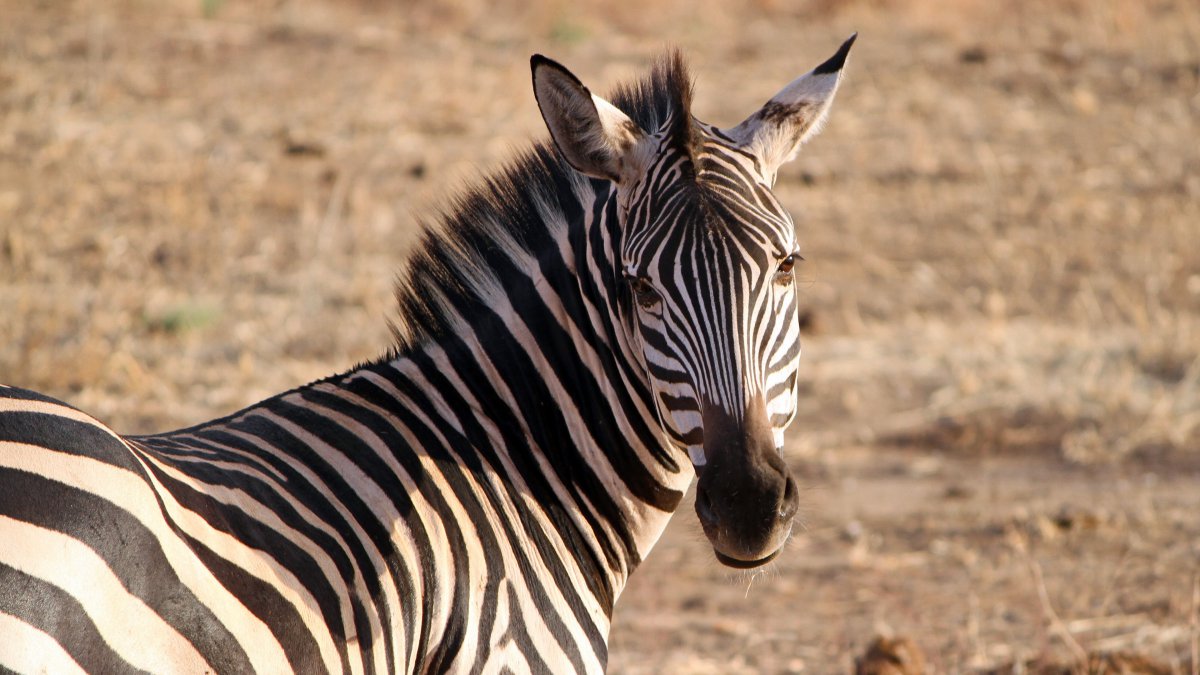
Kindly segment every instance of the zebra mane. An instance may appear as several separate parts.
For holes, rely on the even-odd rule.
[[[650,75],[642,80],[617,86],[609,100],[638,124],[643,130],[653,133],[666,131],[678,147],[691,150],[694,139],[691,112],[693,85],[688,69],[679,50],[672,49],[658,59],[653,66]]]
[[[458,192],[432,221],[423,222],[422,240],[404,263],[396,283],[397,313],[389,322],[395,343],[388,358],[454,330],[454,316],[472,316],[491,307],[489,302],[519,259],[532,262],[571,218],[590,206],[590,197],[601,187],[569,166],[548,140],[539,141],[502,167]],[[693,138],[691,114],[692,81],[680,52],[671,50],[657,60],[647,78],[617,86],[609,100],[645,130],[656,132],[665,131],[679,148],[691,149]]]

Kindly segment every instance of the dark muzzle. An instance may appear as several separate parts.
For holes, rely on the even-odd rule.
[[[715,406],[706,406],[704,413],[704,446],[706,465],[700,468],[695,507],[702,526],[720,562],[731,567],[750,568],[766,563],[776,556],[790,533],[798,505],[797,487],[776,447],[765,405],[761,400],[750,405],[740,420]]]

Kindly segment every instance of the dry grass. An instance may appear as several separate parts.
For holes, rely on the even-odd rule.
[[[1027,563],[1008,540],[1012,527],[1026,535],[1048,601],[1083,650],[1134,652],[1181,672],[1188,658],[1200,445],[1200,11],[1187,0],[1024,3],[910,0],[607,3],[586,9],[561,2],[324,2],[28,3],[0,0],[0,380],[60,396],[130,432],[164,429],[212,417],[385,351],[393,271],[414,239],[417,214],[542,129],[528,84],[528,53],[552,53],[600,89],[640,69],[669,40],[690,53],[698,79],[696,111],[704,120],[731,125],[857,29],[861,34],[830,126],[780,178],[779,194],[795,213],[809,265],[802,271],[814,332],[806,346],[804,402],[793,443],[795,463],[812,485],[810,527],[783,562],[751,591],[726,581],[681,520],[643,574],[660,592],[641,586],[621,604],[613,638],[617,672],[848,672],[870,637],[891,624],[925,650],[931,673],[1022,667],[1071,657],[1050,631]]]

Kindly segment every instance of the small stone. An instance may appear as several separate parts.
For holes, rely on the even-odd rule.
[[[862,657],[856,659],[855,675],[923,675],[925,671],[925,658],[921,649],[910,639],[903,637],[886,638],[881,636],[873,640]]]

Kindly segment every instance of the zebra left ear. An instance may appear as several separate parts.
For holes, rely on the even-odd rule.
[[[564,157],[574,168],[587,175],[619,182],[629,171],[634,149],[645,134],[631,118],[607,101],[593,94],[569,71],[558,63],[538,54],[531,58],[533,85],[539,107],[556,145]]]
[[[837,53],[815,69],[791,82],[761,108],[727,133],[745,149],[758,157],[772,180],[779,167],[794,158],[801,144],[816,133],[824,122],[841,79],[842,70],[850,49],[857,37],[856,32],[842,44]]]

